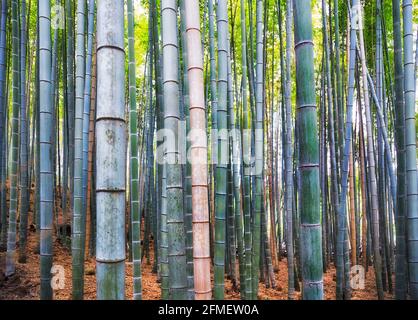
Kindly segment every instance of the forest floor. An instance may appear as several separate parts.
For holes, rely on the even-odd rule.
[[[39,259],[39,254],[35,253],[36,241],[36,234],[32,228],[28,235],[27,259],[27,263],[24,264],[16,262],[16,274],[7,278],[4,275],[5,260],[6,252],[0,252],[0,300],[35,300],[39,299],[40,282]],[[63,289],[54,290],[54,299],[61,300],[66,300],[71,299],[72,288],[71,273],[71,259],[70,250],[63,246],[57,238],[54,242],[54,264],[63,266],[65,273],[65,281]],[[268,300],[280,300],[287,299],[287,262],[283,257],[275,271],[276,284],[276,288],[266,288],[264,284],[260,283],[259,292],[259,299]],[[155,300],[160,299],[160,284],[158,283],[156,274],[152,273],[152,264],[148,264],[144,260],[142,267],[143,299],[150,300]],[[85,265],[85,279],[84,296],[86,300],[96,299],[96,289],[95,262],[94,258],[87,258]],[[352,296],[352,300],[372,300],[377,298],[373,268],[369,267],[365,283],[365,289],[361,290],[354,290]],[[331,266],[324,275],[324,287],[325,299],[330,300],[335,299],[335,268]],[[133,286],[132,283],[132,263],[126,262],[126,299],[132,299]],[[234,289],[231,281],[226,280],[225,290],[226,290],[225,298],[231,300],[240,299],[239,291]],[[385,299],[393,299],[392,294],[385,294]],[[300,300],[300,292],[295,292],[295,298]],[[153,250],[151,250],[151,260]]]
[[[6,252],[0,252],[0,300],[38,300],[40,296],[40,255],[36,251],[37,238],[34,226],[30,225],[28,233],[27,254],[27,263],[20,263],[16,260],[16,273],[9,277],[5,277],[5,266]],[[71,249],[62,244],[60,240],[54,236],[53,253],[53,264],[63,266],[65,280],[63,284],[63,289],[54,290],[54,300],[70,300],[72,296],[72,266]],[[285,257],[280,260],[274,271],[276,284],[276,288],[268,288],[260,282],[258,298],[262,300],[286,300],[288,292],[287,281],[287,262]],[[161,296],[160,284],[156,274],[152,272],[153,252],[153,241],[150,245],[150,264],[143,258],[142,270],[143,300],[159,300]],[[96,278],[95,273],[96,265],[95,258],[87,257],[85,263],[84,292],[84,300],[96,300]],[[352,300],[377,300],[374,271],[372,267],[369,267],[366,276],[365,289],[353,290],[352,295]],[[336,272],[334,266],[330,265],[324,276],[324,293],[326,301],[335,299],[336,281]],[[126,261],[126,299],[132,299],[133,293],[132,263]],[[225,280],[225,300],[240,300],[240,294],[231,281]],[[34,190],[32,187],[30,203],[32,209],[34,202]],[[295,299],[301,299],[301,292],[295,291]],[[385,299],[393,299],[393,295],[385,292]],[[19,251],[19,244],[17,240],[16,259]],[[9,191],[8,183],[6,183],[7,192]],[[29,212],[30,217],[34,215]],[[213,281],[213,270],[212,273],[212,283]]]

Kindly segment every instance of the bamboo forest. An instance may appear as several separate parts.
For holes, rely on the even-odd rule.
[[[4,0],[0,4],[0,300],[418,300],[418,203],[417,148],[418,0]]]

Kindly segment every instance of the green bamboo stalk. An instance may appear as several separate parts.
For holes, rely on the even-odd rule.
[[[348,187],[348,183],[349,169],[351,172],[354,168],[349,168],[349,160],[352,152],[352,133],[353,129],[352,118],[354,93],[356,56],[356,35],[354,27],[351,24],[350,33],[350,51],[348,87],[346,110],[345,142],[342,156],[341,177],[341,192],[339,200],[339,207],[337,208],[338,220],[338,226],[337,235],[338,239],[337,244],[337,250],[339,253],[344,250],[344,239],[347,235],[346,218],[346,198]],[[347,279],[344,279],[344,282],[345,283],[337,284],[337,298],[350,299],[351,287],[347,287]],[[341,290],[344,286],[344,292]],[[344,278],[347,276],[343,273]],[[356,261],[352,261],[354,265]],[[337,256],[337,259],[342,259]]]
[[[293,237],[293,195],[294,191],[293,186],[293,168],[292,161],[293,157],[292,140],[292,128],[291,99],[291,82],[292,46],[293,42],[292,31],[292,17],[293,13],[292,8],[293,4],[293,0],[287,0],[286,5],[286,67],[285,90],[285,108],[286,112],[285,116],[286,120],[285,151],[285,198],[286,220],[287,224],[286,229],[286,235],[287,239],[286,243],[287,251],[288,281],[288,300],[294,300],[294,260]]]
[[[156,17],[156,5],[157,7],[156,0],[152,0],[150,4],[150,10],[152,10],[152,22],[153,26],[152,34],[153,40],[154,68],[154,72],[156,80],[156,98],[157,120],[157,131],[163,128],[164,124],[163,122],[164,114],[163,104],[162,83],[162,77],[161,73],[162,67],[160,63],[159,64],[160,58],[159,38],[158,25],[158,20]],[[158,162],[157,171],[157,191],[158,195],[157,202],[157,233],[158,247],[161,252],[161,248],[159,244],[161,239],[160,238],[161,232],[159,231],[161,228],[161,213],[162,175],[163,167],[160,160],[156,162]],[[161,266],[160,259],[161,254],[158,254],[158,266]],[[160,148],[161,141],[157,140],[157,148]],[[161,270],[158,270],[161,277]]]
[[[296,66],[297,102],[297,107],[299,150],[298,156],[300,175],[299,195],[300,215],[300,242],[303,288],[302,298],[306,300],[323,300],[322,249],[320,210],[319,177],[319,151],[317,131],[316,100],[314,84],[314,76],[312,26],[311,1],[294,0],[294,19]]]
[[[264,45],[263,34],[264,30],[263,19],[263,0],[257,0],[256,5],[256,77],[255,81],[256,87],[255,93],[256,107],[255,140],[255,208],[253,219],[253,245],[252,268],[252,299],[256,301],[258,292],[261,239],[261,215],[263,214],[264,188],[263,174],[264,170],[264,133],[263,129],[264,113]]]
[[[67,53],[67,93],[68,115],[68,129],[69,137],[68,150],[69,148],[68,157],[69,161],[68,165],[69,169],[70,196],[72,200],[74,189],[74,128],[75,114],[75,85],[74,64],[75,60],[74,49],[74,30],[75,26],[74,21],[74,1],[66,0],[65,5],[66,15],[67,47],[66,45]],[[63,214],[66,222],[67,212],[67,206],[65,206]],[[69,201],[69,206],[68,211],[72,212],[72,201]],[[66,239],[66,231],[64,227],[64,239]]]
[[[0,40],[0,151],[0,203],[0,223],[1,227],[0,234],[0,251],[4,251],[6,249],[7,235],[7,223],[6,200],[6,187],[5,189],[6,181],[6,153],[4,152],[4,148],[7,143],[6,134],[7,105],[6,102],[6,73],[7,69],[6,48],[6,32],[8,1],[6,0],[2,0],[1,11]]]
[[[154,56],[152,60],[154,61],[153,66],[154,74],[156,81],[155,90],[156,101],[155,99],[156,111],[156,125],[157,133],[163,126],[163,113],[162,92],[161,67],[158,62],[160,54],[159,51],[159,44],[158,19],[156,15],[156,5],[155,1],[151,1],[152,19],[152,28],[153,54]],[[155,234],[154,253],[155,255],[153,271],[155,271],[159,274],[160,261],[159,260],[160,256],[158,252],[159,248],[160,232],[160,222],[161,200],[161,190],[162,168],[161,163],[157,155],[156,161],[155,195],[156,209],[154,217],[154,230]],[[157,138],[157,148],[159,148],[160,142]]]
[[[217,82],[216,63],[215,48],[216,50],[215,41],[215,25],[214,0],[208,0],[209,32],[209,45],[210,67],[210,91],[211,123],[211,130],[218,130],[217,119],[218,101]],[[211,135],[212,143],[211,148],[212,162],[212,169],[214,173],[216,169],[217,157],[218,148],[216,136]]]
[[[233,206],[234,221],[236,245],[238,253],[240,288],[241,298],[244,298],[245,292],[245,271],[243,231],[242,210],[241,187],[241,174],[240,170],[241,162],[241,142],[239,129],[240,127],[239,123],[236,124],[234,107],[234,102],[232,76],[231,60],[229,57],[228,62],[228,97],[229,101],[228,110],[228,118],[229,116],[228,128],[230,132],[230,138],[232,142],[230,146],[232,158],[232,188],[231,192],[233,193],[231,206]],[[229,49],[234,48],[232,39]],[[238,101],[238,97],[236,94],[236,98]],[[235,72],[234,76],[237,76]]]
[[[386,228],[384,228],[387,213],[386,206],[386,194],[385,181],[386,175],[384,154],[385,154],[382,136],[382,128],[381,130],[382,123],[378,117],[377,122],[376,146],[377,152],[376,160],[377,164],[377,184],[378,192],[379,214],[379,222],[381,238],[380,238],[382,250],[383,273],[382,278],[385,292],[387,290],[386,286],[387,272],[387,266],[386,261],[390,258],[386,256],[384,249],[387,237],[386,236]],[[376,44],[375,55],[376,91],[378,103],[381,106],[384,98],[383,95],[383,73],[384,69],[383,60],[382,33],[382,5],[380,0],[376,0]]]
[[[161,298],[166,301],[169,297],[169,277],[168,254],[168,242],[167,219],[167,202],[166,179],[166,165],[163,165],[162,179],[161,209],[160,234],[160,247],[161,253],[160,259],[161,267]]]
[[[328,269],[328,265],[330,261],[329,257],[330,257],[329,251],[330,251],[330,242],[331,235],[329,231],[330,226],[330,222],[328,216],[327,204],[328,204],[327,176],[327,165],[326,130],[326,122],[325,120],[327,116],[326,114],[325,81],[325,68],[322,68],[321,81],[320,115],[320,135],[319,139],[320,145],[320,173],[321,195],[321,210],[323,225],[322,231],[323,251],[323,259],[324,273]],[[324,64],[325,54],[322,54],[322,67]],[[322,52],[324,53],[324,47]]]
[[[62,83],[64,88],[63,109],[64,107],[63,118],[62,134],[63,138],[63,166],[62,189],[61,207],[62,209],[62,224],[66,227],[67,221],[67,213],[68,207],[67,203],[68,191],[68,179],[69,171],[68,167],[69,161],[69,132],[68,128],[69,124],[68,92],[69,90],[67,86],[67,69],[68,65],[67,60],[67,52],[66,41],[62,41],[62,48],[63,70],[63,74]],[[66,228],[64,227],[59,233],[59,237],[64,245],[66,244]],[[66,27],[63,32],[64,38],[67,34]]]
[[[139,186],[138,147],[138,125],[137,121],[138,117],[136,103],[137,105],[136,92],[135,54],[134,25],[134,12],[132,0],[127,0],[128,31],[128,52],[129,64],[128,68],[129,76],[129,98],[130,112],[129,116],[130,138],[130,200],[131,222],[132,255],[133,267],[133,296],[134,300],[141,300],[142,298],[141,254],[141,250],[140,227],[141,217],[139,209]]]
[[[88,148],[88,176],[89,174],[87,191],[88,203],[88,209],[90,213],[90,236],[88,240],[88,249],[90,258],[95,256],[96,236],[96,218],[95,195],[95,178],[94,174],[95,170],[94,166],[95,150],[94,140],[95,134],[96,101],[97,99],[97,79],[96,46],[96,42],[94,38],[93,46],[94,50],[93,54],[92,67],[91,105],[89,119]]]
[[[340,146],[340,158],[342,158],[344,137],[344,125],[343,127],[344,119],[343,114],[344,114],[343,91],[343,84],[341,62],[340,46],[339,15],[340,13],[339,2],[338,0],[334,0],[334,16],[333,14],[334,22],[335,46],[335,66],[334,70],[336,77],[336,88],[335,93],[337,105],[338,115],[339,115],[338,120],[338,143]]]
[[[328,38],[327,24],[325,0],[322,0],[322,18],[325,53],[325,64],[326,86],[326,91],[329,119],[330,152],[331,166],[331,178],[332,194],[333,210],[336,214],[337,228],[337,240],[336,263],[337,272],[336,273],[336,299],[339,300],[343,299],[344,279],[344,229],[343,224],[345,219],[343,215],[339,214],[338,183],[337,181],[338,177],[337,171],[336,150],[335,145],[336,147],[334,124],[333,96],[331,79],[330,60],[330,50]]]
[[[395,116],[395,133],[397,165],[397,194],[395,223],[396,229],[396,245],[395,268],[395,299],[402,300],[406,299],[407,281],[406,247],[405,232],[406,194],[406,185],[405,168],[406,164],[405,159],[404,105],[402,51],[402,41],[400,17],[400,5],[399,0],[392,0],[393,29],[394,47],[394,70],[395,74],[394,78],[395,100],[394,106]]]
[[[280,78],[284,80],[280,84],[280,92],[283,98],[280,104],[280,129],[277,125],[276,132],[277,137],[276,146],[276,150],[279,150],[278,141],[279,132],[281,137],[281,152],[284,158],[281,164],[281,176],[284,177],[281,182],[281,186],[284,191],[284,202],[283,207],[285,212],[287,210],[286,201],[286,137],[286,109],[285,107],[286,99],[291,96],[286,94],[285,87],[287,77],[285,72],[286,68],[285,63],[285,59],[286,55],[284,47],[283,34],[283,29],[282,6],[278,1],[276,5],[279,39],[280,72]],[[277,219],[278,221],[276,228],[276,237],[278,238],[277,243],[280,244],[280,234],[279,230],[280,222],[279,224],[280,219]],[[286,14],[291,14],[286,18],[290,21],[293,21],[293,12],[292,10],[293,4],[290,4],[290,7],[291,12],[286,12]],[[275,185],[279,188],[278,179],[278,172],[276,172]],[[277,251],[280,259],[280,248],[278,247]],[[291,283],[289,282],[287,287],[291,290]],[[286,39],[290,39],[291,35],[288,37],[286,33]],[[286,219],[292,219],[291,217],[286,216]],[[292,29],[286,31],[292,33]],[[293,167],[292,163],[289,167]],[[289,8],[287,5],[285,9]],[[290,47],[289,50],[293,50]],[[288,276],[293,274],[288,274]]]
[[[74,39],[73,6],[73,1],[67,0],[65,2],[66,20],[65,19],[66,32],[66,61],[67,63],[66,68],[67,110],[68,116],[67,120],[68,134],[68,163],[67,161],[68,167],[67,171],[68,175],[67,184],[64,184],[65,190],[67,191],[69,181],[70,198],[73,194],[74,179],[73,181],[74,169],[74,112],[75,106],[74,83]],[[69,207],[65,200],[63,211],[64,224],[68,223],[67,222],[69,210],[71,214],[72,201],[69,201]],[[67,231],[64,227],[62,236],[66,245],[67,243]],[[67,197],[67,192],[65,192],[65,197]]]
[[[245,5],[244,0],[241,0],[241,42],[242,46],[241,50],[242,58],[241,56],[242,72],[242,104],[243,138],[242,136],[243,146],[242,150],[243,154],[242,158],[244,166],[243,177],[243,195],[244,199],[243,203],[244,217],[244,231],[245,253],[245,299],[251,299],[252,295],[251,267],[252,245],[251,222],[250,175],[250,150],[251,136],[249,130],[249,126],[248,119],[249,115],[247,103],[247,46],[246,39],[247,35],[246,30],[246,22]]]
[[[10,276],[14,274],[16,267],[15,262],[16,240],[17,201],[17,186],[18,180],[17,176],[18,172],[18,168],[19,132],[19,127],[20,89],[19,48],[20,42],[19,32],[18,9],[18,5],[17,0],[13,0],[11,3],[12,13],[12,93],[12,106],[11,129],[11,151],[9,179],[10,181],[10,194],[9,217],[7,239],[7,245],[6,266],[5,275]]]
[[[168,248],[169,280],[170,290],[170,299],[180,300],[187,299],[187,270],[185,242],[185,237],[183,205],[183,190],[181,166],[179,163],[178,136],[178,123],[180,119],[179,106],[179,89],[178,63],[179,59],[178,46],[177,11],[177,4],[168,0],[161,1],[161,15],[162,31],[163,65],[164,66],[163,77],[164,111],[164,127],[167,131],[168,136],[166,141],[165,156],[167,175],[167,214]]]
[[[26,106],[27,102],[26,93],[26,50],[27,42],[26,2],[25,0],[21,0],[20,6],[21,34],[20,50],[21,54],[20,59],[20,90],[21,94],[20,105],[20,214],[19,237],[19,263],[26,263],[26,252],[27,235],[28,213],[29,200],[28,183],[28,135],[27,110]]]
[[[232,139],[237,136],[233,131],[235,126],[234,114],[234,104],[233,81],[232,76],[231,53],[231,42],[229,38],[228,45],[227,78],[228,82],[227,84],[228,88],[227,92],[228,96],[228,112],[227,117],[229,136],[228,134],[229,146],[228,150],[231,162],[228,163],[228,176],[227,180],[228,186],[228,221],[227,225],[228,229],[228,235],[230,262],[231,267],[230,276],[234,288],[236,288],[236,260],[237,242],[235,230],[236,229],[235,224],[237,223],[234,208],[233,166],[233,150],[234,142]]]
[[[95,45],[93,44],[95,20],[95,0],[89,0],[88,5],[87,31],[86,44],[87,43],[85,61],[85,81],[83,97],[83,114],[82,137],[82,153],[83,157],[82,166],[82,207],[84,218],[84,224],[82,232],[82,244],[88,249],[86,230],[87,232],[87,224],[91,222],[91,211],[87,208],[88,204],[88,190],[89,176],[88,172],[89,160],[89,136],[90,112],[92,99],[93,65],[93,50],[95,50]],[[89,237],[91,234],[91,229],[89,229]]]
[[[145,194],[146,198],[145,202],[146,208],[145,214],[144,239],[144,246],[143,255],[145,254],[147,260],[147,264],[150,264],[150,238],[152,226],[151,224],[155,216],[154,203],[155,205],[155,195],[154,191],[155,187],[154,182],[154,153],[153,151],[154,139],[155,117],[156,111],[153,105],[153,98],[152,81],[153,77],[152,73],[153,59],[154,57],[151,53],[153,49],[152,28],[153,15],[151,11],[149,14],[149,21],[148,29],[149,39],[148,43],[149,49],[149,62],[147,80],[147,112],[146,123],[147,127],[146,136],[147,134],[146,143],[146,162],[148,173],[146,179],[146,192]]]
[[[228,150],[227,115],[227,59],[228,27],[227,0],[219,0],[217,8],[218,53],[218,73],[217,92],[218,90],[217,121],[218,136],[217,151],[216,180],[215,187],[216,191],[215,200],[215,232],[214,273],[214,295],[215,299],[220,300],[224,299],[224,284],[225,262],[225,245],[226,239],[225,230],[226,210],[227,188],[227,165],[229,153]]]

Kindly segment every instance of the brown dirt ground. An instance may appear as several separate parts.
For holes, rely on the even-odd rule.
[[[32,225],[28,230],[27,260],[24,264],[16,261],[16,273],[8,278],[4,277],[5,260],[6,252],[0,252],[0,300],[38,300],[40,287],[39,254],[35,253],[36,241],[35,229]],[[56,238],[53,247],[54,253],[54,264],[63,265],[65,272],[65,284],[64,289],[54,291],[54,300],[70,300],[72,292],[71,256],[69,250]],[[268,288],[260,282],[258,298],[262,300],[286,300],[288,291],[287,284],[287,263],[286,258],[282,258],[275,270],[276,288]],[[157,280],[157,275],[152,272],[152,265],[143,261],[142,270],[143,300],[158,300],[161,296],[160,285]],[[96,300],[95,258],[87,257],[85,262],[84,295],[85,300]],[[352,291],[352,300],[377,300],[377,295],[373,268],[370,266],[366,276],[365,289]],[[331,265],[324,275],[324,292],[326,301],[335,299],[336,277],[335,268]],[[131,300],[133,295],[132,264],[126,261],[126,299]],[[239,291],[234,288],[230,280],[225,281],[225,300],[236,300],[240,299]],[[34,187],[30,193],[31,208],[33,208],[34,198]],[[151,240],[150,257],[152,263],[153,259],[153,244]],[[393,294],[385,293],[385,299],[393,299]],[[295,299],[301,299],[301,292],[295,292]],[[8,200],[9,185],[7,180],[6,184]],[[20,245],[17,241],[17,253]],[[32,217],[32,211],[28,215]],[[213,283],[213,271],[212,276]]]
[[[0,253],[0,300],[35,300],[39,299],[40,280],[39,279],[39,255],[33,252],[36,244],[35,235],[32,229],[29,233],[27,264],[16,263],[16,274],[8,278],[4,278],[5,252]],[[54,291],[54,299],[61,300],[71,299],[72,286],[71,277],[71,257],[68,249],[63,246],[57,239],[54,243],[54,264],[58,264],[63,266],[65,271],[65,289]],[[260,283],[259,292],[259,299],[268,300],[282,300],[287,299],[287,269],[286,260],[284,257],[279,263],[278,269],[275,273],[276,281],[276,288],[266,288],[264,284]],[[143,261],[142,269],[143,275],[143,299],[150,300],[160,299],[160,286],[157,280],[157,276],[152,273],[152,266]],[[94,258],[87,258],[85,265],[85,284],[84,291],[86,300],[96,299],[95,262]],[[353,290],[352,300],[370,300],[377,299],[373,269],[370,267],[366,277],[365,290]],[[325,299],[330,300],[335,299],[335,270],[332,266],[324,275],[324,281]],[[126,262],[126,299],[132,299],[132,263]],[[226,279],[226,299],[235,300],[240,298],[239,292],[233,289],[232,282]],[[386,294],[385,299],[393,299],[392,295]],[[296,299],[300,299],[300,292],[296,292]],[[151,260],[153,250],[151,250]]]

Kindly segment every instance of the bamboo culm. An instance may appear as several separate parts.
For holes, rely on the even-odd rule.
[[[291,105],[291,74],[292,44],[293,40],[292,33],[292,17],[293,13],[292,8],[293,4],[293,0],[287,0],[286,7],[286,71],[285,94],[286,127],[285,144],[285,197],[286,219],[286,233],[287,239],[286,244],[287,248],[288,278],[288,296],[289,300],[294,300],[294,260],[293,237],[293,195],[294,191],[293,186],[293,166],[292,161],[293,157],[292,142],[292,130]]]
[[[413,23],[412,25],[413,9],[412,0],[402,0],[403,16],[403,41],[404,81],[404,95],[405,129],[406,176],[407,208],[407,225],[406,235],[407,233],[409,279],[410,295],[411,299],[418,300],[418,199],[417,167],[416,150],[416,138],[415,111],[416,107],[415,100],[415,64],[413,52]]]
[[[322,250],[319,191],[319,153],[317,132],[316,101],[314,83],[314,76],[311,5],[310,1],[294,0],[294,22],[296,66],[297,104],[297,121],[299,145],[298,156],[298,161],[300,176],[299,192],[300,218],[300,247],[303,287],[303,299],[308,300],[323,299]]]
[[[196,160],[192,162],[191,174],[192,192],[192,207],[193,241],[194,280],[195,288],[195,300],[201,300],[203,299],[210,300],[212,294],[210,276],[210,234],[209,211],[208,197],[207,158],[207,140],[206,135],[195,136],[191,140],[190,148],[192,157]],[[206,130],[204,94],[203,77],[203,55],[200,26],[199,1],[195,0],[189,0],[185,8],[188,67],[189,94],[190,104],[190,130]]]
[[[49,0],[39,0],[39,7],[39,64],[39,125],[40,131],[38,131],[40,148],[38,152],[40,155],[40,182],[40,250],[41,296],[41,300],[51,300],[53,296],[52,288],[50,283],[53,253],[52,250],[53,238],[53,173],[52,150],[52,120],[53,108],[51,98],[51,39],[50,35],[51,29],[51,9]]]
[[[162,0],[161,5],[162,43],[163,64],[164,128],[169,132],[165,142],[166,148],[164,149],[165,155],[166,170],[167,216],[168,246],[168,263],[169,273],[170,299],[181,300],[187,299],[187,271],[184,224],[183,188],[181,166],[179,163],[178,136],[178,122],[180,121],[179,98],[179,77],[178,70],[179,54],[178,39],[177,16],[177,6],[174,2],[167,0]]]
[[[255,79],[256,85],[255,98],[256,102],[255,143],[255,173],[256,177],[255,182],[255,209],[253,219],[253,245],[252,268],[252,299],[256,300],[258,295],[259,273],[261,238],[261,217],[264,213],[264,183],[263,179],[264,169],[264,133],[263,129],[264,115],[264,65],[264,43],[263,6],[263,0],[257,0],[256,5],[256,75]]]
[[[3,151],[5,144],[6,146],[7,140],[3,137],[7,137],[6,132],[6,125],[7,113],[5,92],[6,88],[6,68],[7,70],[6,61],[6,28],[8,4],[8,0],[2,0],[1,7],[0,36],[0,152],[0,199],[1,203],[0,208],[0,223],[1,227],[0,232],[0,251],[5,249],[7,233],[7,222],[6,203],[5,198],[6,194],[5,184],[6,168],[5,164],[6,160],[6,155]]]
[[[83,241],[85,236],[85,211],[83,205],[83,134],[83,120],[84,98],[85,76],[85,14],[86,0],[77,0],[77,12],[76,17],[77,21],[76,40],[76,53],[75,100],[75,116],[74,139],[74,191],[72,200],[73,204],[72,229],[71,245],[72,249],[72,295],[74,300],[79,300],[83,298],[84,288],[84,250],[85,246]]]
[[[134,14],[132,0],[127,0],[128,29],[128,52],[129,64],[128,68],[129,76],[129,102],[130,110],[129,117],[130,139],[130,200],[131,222],[132,259],[133,265],[133,296],[134,300],[138,300],[142,299],[142,287],[141,264],[141,255],[140,226],[141,220],[139,208],[139,178],[138,149],[138,125],[137,121],[138,117],[137,111],[136,84],[135,62],[134,45]]]
[[[28,136],[27,132],[28,130],[27,111],[26,104],[27,106],[26,87],[26,52],[27,38],[26,5],[26,1],[22,0],[20,4],[20,19],[21,23],[20,38],[20,89],[21,96],[20,103],[20,207],[19,244],[19,262],[24,263],[26,262],[27,229],[28,222],[28,208],[29,204],[28,179]]]
[[[400,5],[399,0],[392,0],[393,29],[394,39],[394,69],[395,73],[394,80],[394,90],[395,134],[397,165],[397,205],[395,218],[396,234],[395,276],[395,298],[402,300],[406,298],[407,278],[405,227],[406,199],[405,152],[404,111],[404,105],[402,51],[402,41],[400,17]]]
[[[17,0],[13,0],[11,3],[12,11],[12,98],[11,139],[11,160],[9,176],[10,184],[10,195],[9,216],[7,236],[7,243],[6,266],[5,275],[10,276],[14,274],[16,269],[15,261],[16,241],[17,202],[18,193],[17,189],[18,177],[18,164],[19,146],[18,147],[19,126],[20,91],[19,93],[20,83],[19,54],[20,39],[19,34],[18,5]]]
[[[97,227],[96,265],[97,283],[97,300],[125,300],[125,200],[126,158],[125,85],[124,18],[124,0],[100,0],[97,6],[97,98],[96,131],[96,193]]]
[[[217,8],[218,53],[217,108],[217,127],[218,131],[216,177],[215,190],[215,238],[214,242],[215,246],[214,259],[214,298],[220,300],[224,300],[224,285],[226,238],[226,227],[225,229],[227,198],[227,167],[229,152],[228,144],[227,121],[227,57],[228,51],[227,47],[228,39],[228,25],[227,0],[219,0]]]

